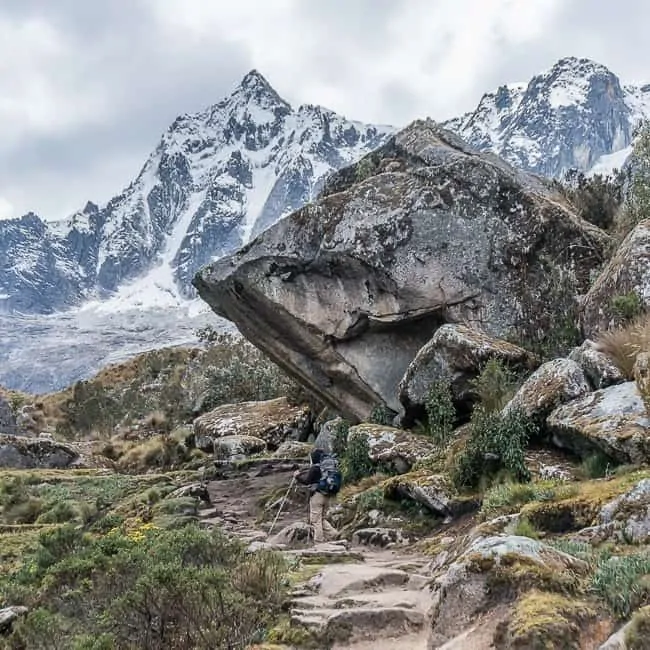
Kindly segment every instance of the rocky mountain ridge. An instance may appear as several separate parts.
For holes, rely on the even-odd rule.
[[[637,86],[623,85],[618,77],[605,66],[585,58],[568,57],[560,60],[548,70],[532,78],[529,82],[506,84],[484,95],[475,110],[445,123],[445,127],[455,132],[478,151],[495,153],[516,167],[549,177],[560,177],[571,168],[586,172],[597,166],[606,172],[622,164],[630,150],[635,127],[650,115],[650,85]]]
[[[351,163],[381,144],[393,128],[368,125],[348,120],[321,106],[304,105],[295,109],[282,99],[258,71],[250,71],[230,96],[203,111],[179,116],[165,133],[135,180],[103,208],[89,202],[83,209],[61,222],[46,222],[31,213],[17,219],[0,222],[0,309],[5,312],[50,313],[79,304],[85,300],[107,298],[122,288],[134,306],[156,306],[192,296],[190,277],[199,267],[247,242],[253,236],[313,198],[327,173]]]

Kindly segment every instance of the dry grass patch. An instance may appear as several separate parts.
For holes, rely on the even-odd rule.
[[[645,314],[634,319],[624,326],[601,333],[595,340],[597,348],[612,360],[629,381],[634,379],[634,366],[639,352],[650,350],[650,314]]]

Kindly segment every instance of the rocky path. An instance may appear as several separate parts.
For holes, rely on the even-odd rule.
[[[289,557],[302,557],[304,563],[314,565],[316,574],[306,582],[297,585],[291,596],[289,613],[291,627],[297,630],[307,630],[322,640],[322,648],[334,650],[388,650],[398,649],[426,650],[429,629],[428,612],[431,602],[425,566],[430,559],[409,554],[403,550],[381,549],[359,546],[354,547],[344,541],[315,545],[299,540],[289,546],[282,545],[275,534],[288,526],[300,529],[307,517],[307,495],[299,491],[291,491],[271,537],[268,530],[289,484],[296,465],[277,463],[248,468],[245,472],[226,474],[219,480],[211,481],[208,486],[212,507],[203,512],[203,525],[219,524],[231,533],[254,544],[274,544]]]

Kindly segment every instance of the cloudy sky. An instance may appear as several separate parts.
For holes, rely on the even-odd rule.
[[[84,0],[0,0],[0,217],[17,216],[31,210],[48,219],[66,216],[90,199],[102,203],[118,192],[136,175],[161,134],[178,113],[197,111],[227,95],[249,69],[258,68],[282,96],[294,103],[319,103],[355,119],[400,125],[418,117],[446,118],[473,108],[483,92],[505,82],[526,80],[566,55],[587,56],[606,64],[626,82],[650,82],[650,48],[646,47],[650,5],[646,0],[464,0],[112,0],[104,2]]]

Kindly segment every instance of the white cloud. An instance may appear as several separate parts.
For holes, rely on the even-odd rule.
[[[566,55],[588,56],[605,63],[624,78],[637,79],[650,69],[650,51],[645,46],[645,28],[650,10],[641,0],[619,0],[614,7],[608,0],[352,0],[317,2],[294,0],[113,0],[109,3],[79,2],[75,0],[3,0],[0,9],[0,61],[12,61],[0,70],[0,194],[14,205],[16,215],[32,210],[46,217],[60,217],[90,200],[106,201],[134,176],[163,131],[178,113],[197,110],[222,98],[252,66],[258,68],[291,103],[320,103],[356,119],[400,125],[427,114],[439,120],[474,108],[482,93],[503,82],[525,80]]]
[[[0,220],[4,220],[12,218],[14,215],[14,209],[12,204],[7,200],[4,197],[0,196]]]

